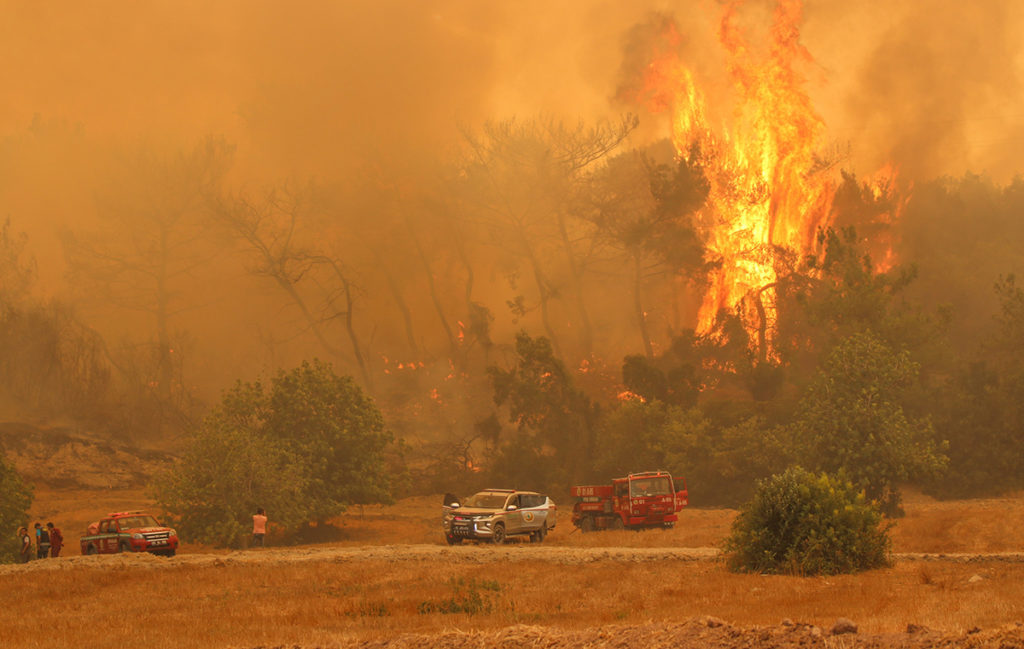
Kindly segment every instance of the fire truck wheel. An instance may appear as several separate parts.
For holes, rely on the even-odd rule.
[[[131,547],[129,543],[124,541],[123,540],[120,544],[119,551],[123,553],[127,552],[131,552]]]
[[[611,530],[619,531],[625,528],[623,521],[621,517],[614,517],[609,526]]]
[[[506,540],[506,533],[504,525],[505,524],[499,523],[494,526],[492,534],[492,542],[495,544],[504,544]]]
[[[94,555],[98,554],[98,550],[95,545],[90,544],[87,548],[86,550],[86,554],[89,555]]]
[[[579,527],[582,533],[586,533],[594,531],[595,527],[593,518],[589,516],[583,518],[580,522]]]

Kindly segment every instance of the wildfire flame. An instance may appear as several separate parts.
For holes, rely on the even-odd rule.
[[[698,315],[697,332],[711,333],[721,310],[736,310],[748,331],[760,334],[754,340],[764,354],[771,354],[776,316],[776,282],[788,263],[783,252],[796,251],[798,259],[813,249],[817,231],[831,224],[833,199],[838,185],[833,161],[819,155],[825,134],[825,122],[815,111],[798,68],[814,60],[800,42],[802,0],[777,0],[765,54],[761,56],[740,27],[737,12],[742,3],[736,0],[725,5],[717,36],[726,55],[727,69],[736,99],[727,124],[712,128],[705,99],[692,73],[679,58],[677,44],[682,40],[674,25],[668,25],[660,49],[646,71],[642,93],[652,111],[667,111],[671,117],[672,139],[678,157],[703,166],[709,185],[708,201],[696,217],[710,260],[715,262]]]

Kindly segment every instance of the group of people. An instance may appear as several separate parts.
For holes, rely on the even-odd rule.
[[[56,527],[50,521],[44,526],[37,521],[34,526],[35,536],[34,541],[26,527],[19,527],[18,532],[20,547],[20,561],[25,564],[34,558],[39,559],[50,557],[59,557],[63,544],[63,537],[60,529]]]

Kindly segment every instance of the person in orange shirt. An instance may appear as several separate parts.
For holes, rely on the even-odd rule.
[[[258,508],[253,516],[253,546],[264,547],[264,539],[266,532],[268,519],[263,508]]]

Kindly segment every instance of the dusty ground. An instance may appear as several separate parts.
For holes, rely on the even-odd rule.
[[[432,635],[406,635],[391,640],[347,643],[338,646],[365,649],[484,649],[505,648],[558,649],[618,649],[622,648],[667,649],[715,649],[794,649],[806,647],[824,647],[830,649],[878,648],[897,649],[968,648],[1015,649],[1024,646],[1024,626],[1017,624],[986,631],[975,629],[962,633],[947,634],[911,625],[905,633],[877,634],[858,634],[848,626],[840,631],[841,622],[830,629],[787,621],[775,626],[755,627],[736,627],[716,618],[705,616],[677,624],[650,624],[639,626],[613,626],[570,631],[531,626],[510,627],[494,632],[456,632]]]

